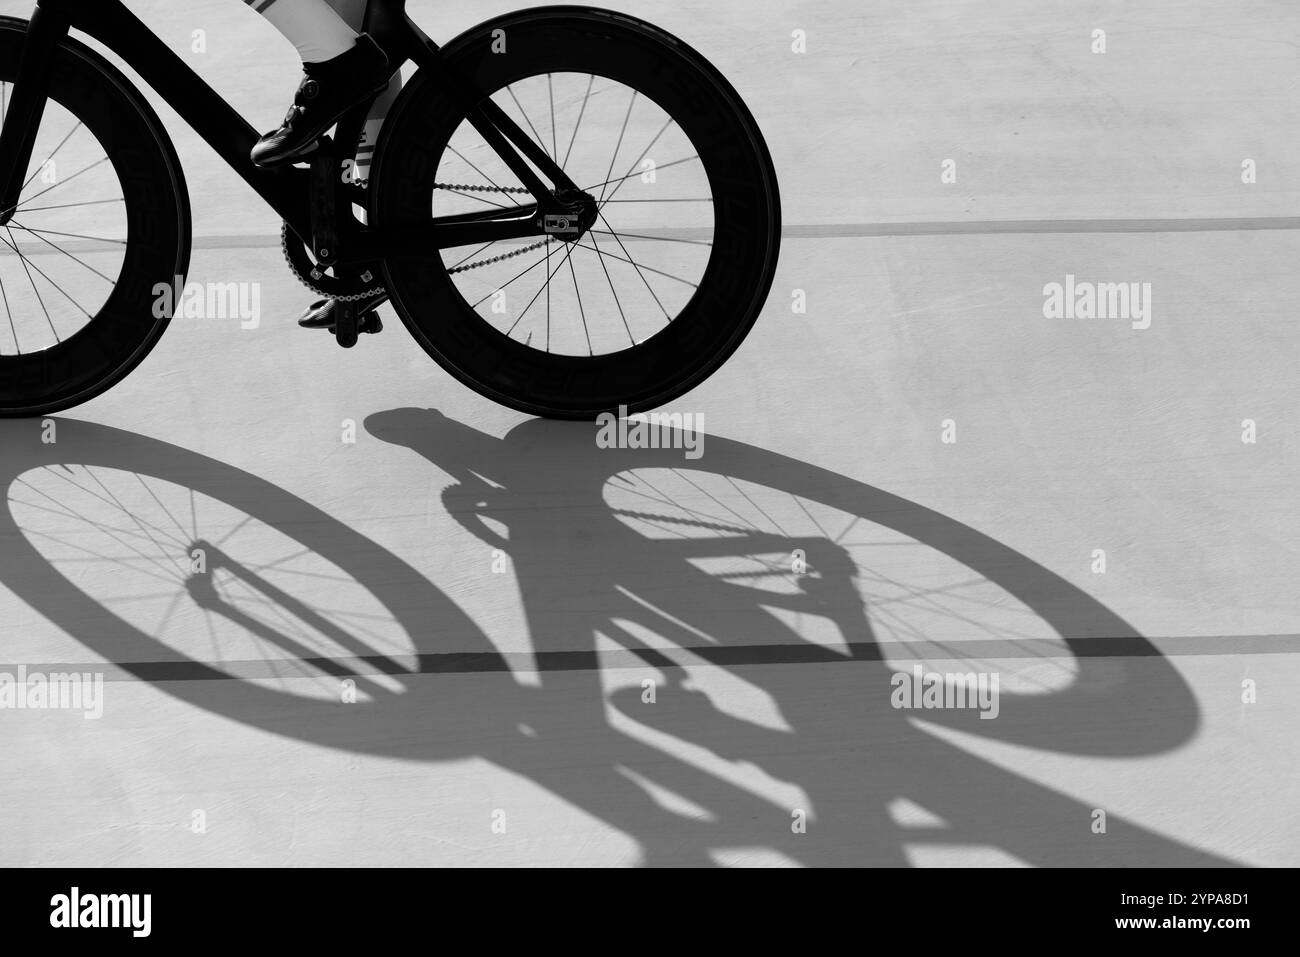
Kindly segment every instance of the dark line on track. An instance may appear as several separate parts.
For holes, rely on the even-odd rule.
[[[913,222],[877,224],[793,225],[784,227],[782,234],[785,239],[841,238],[885,236],[1042,233],[1146,233],[1300,229],[1300,217],[1247,217],[1242,218],[1158,219],[1112,219]]]
[[[1072,648],[1057,640],[971,640],[938,644],[926,642],[879,642],[850,644],[849,652],[808,643],[681,647],[662,650],[562,651],[534,653],[455,653],[238,660],[209,664],[195,661],[110,663],[98,662],[24,664],[28,673],[102,672],[106,681],[248,680],[286,677],[285,666],[301,666],[304,677],[383,674],[396,676],[409,675],[559,672],[644,668],[673,669],[705,664],[723,667],[895,661],[954,661],[970,659],[1042,659],[1160,657],[1168,658],[1284,654],[1300,654],[1300,634],[1168,637],[1164,638],[1094,637],[1071,639]],[[0,671],[16,674],[18,665],[2,665]],[[410,670],[393,669],[395,659]]]

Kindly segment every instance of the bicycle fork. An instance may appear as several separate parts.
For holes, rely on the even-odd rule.
[[[69,20],[61,10],[42,6],[39,2],[29,22],[17,76],[0,135],[0,225],[5,225],[11,220],[25,183],[24,177],[28,167],[48,96],[55,47],[69,33]]]

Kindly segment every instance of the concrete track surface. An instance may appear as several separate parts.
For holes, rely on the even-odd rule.
[[[704,417],[704,451],[598,449],[592,424],[536,421],[489,403],[439,370],[385,306],[386,330],[349,352],[293,323],[309,296],[280,261],[276,217],[150,92],[185,164],[195,219],[191,281],[258,284],[261,323],[179,317],[149,358],[113,391],[56,418],[57,443],[42,444],[40,421],[0,422],[7,510],[0,518],[0,671],[103,673],[103,713],[0,709],[0,863],[12,865],[1299,865],[1300,408],[1300,8],[1293,1],[683,2],[610,4],[687,39],[733,81],[766,133],[780,177],[786,234],[773,292],[751,336],[720,372],[669,409]],[[260,129],[279,121],[299,71],[291,47],[237,0],[127,4]],[[1000,676],[999,711],[895,708],[895,678],[916,668]],[[1081,281],[1150,283],[1150,320],[1044,318],[1045,285]],[[411,2],[414,18],[439,41],[513,4]],[[212,565],[200,575],[189,564],[196,546]],[[26,17],[30,3],[3,2],[0,12]]]

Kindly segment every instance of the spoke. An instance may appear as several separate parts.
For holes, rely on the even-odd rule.
[[[630,99],[627,112],[625,115],[619,137],[606,174],[607,178],[606,183],[602,184],[596,184],[602,186],[600,201],[603,202],[605,191],[604,186],[612,180],[609,179],[626,131],[628,121],[637,95],[637,91],[633,90],[631,99]],[[590,189],[585,191],[590,193]]]
[[[3,278],[0,276],[0,297],[2,297],[12,334],[14,339],[15,349],[17,355],[22,355],[11,310],[10,309],[6,291],[3,282]]]
[[[152,629],[152,634],[157,635],[161,635],[167,623],[186,594],[186,590],[182,588],[176,590],[174,596],[161,617]],[[205,612],[205,620],[207,620],[207,616]]]
[[[589,331],[585,317],[585,311],[583,307],[574,267],[571,257],[568,263],[575,292],[586,339],[589,350],[589,355],[594,355],[594,351],[592,348]]]
[[[630,238],[700,245],[711,247],[713,245],[711,241],[683,239],[684,238],[661,236],[655,236],[644,234],[636,234],[624,232],[614,232],[607,230],[590,229],[589,232],[594,232]]]
[[[638,319],[638,331],[634,332],[628,310],[634,307],[639,311],[646,309],[633,281],[620,293],[618,286],[631,280],[618,267],[610,268],[608,259],[632,266],[643,286],[668,324],[674,322],[674,313],[666,307],[668,302],[677,303],[680,293],[666,286],[662,299],[650,276],[661,276],[694,291],[698,290],[700,281],[693,268],[686,269],[696,279],[644,264],[632,254],[626,242],[651,242],[681,244],[705,247],[709,256],[718,237],[710,230],[661,228],[661,223],[651,220],[642,227],[654,226],[644,232],[624,232],[614,229],[603,210],[607,203],[717,204],[706,181],[691,189],[688,183],[695,182],[696,173],[676,177],[677,189],[668,184],[666,191],[676,192],[677,196],[657,198],[647,194],[658,191],[630,190],[631,196],[622,197],[622,185],[632,178],[646,175],[641,167],[652,152],[671,154],[682,147],[693,150],[690,140],[678,145],[679,133],[664,139],[667,132],[679,123],[660,109],[644,109],[638,119],[638,130],[631,130],[631,119],[641,95],[638,90],[629,88],[629,94],[611,155],[608,160],[604,179],[583,190],[596,197],[597,222],[584,231],[591,234],[567,243],[569,247],[562,256],[553,256],[550,244],[534,260],[515,271],[505,282],[485,291],[470,307],[477,311],[497,293],[544,266],[541,283],[506,329],[506,323],[492,324],[512,340],[519,331],[518,342],[531,346],[536,340],[538,351],[552,352],[552,322],[561,322],[559,349],[561,353],[581,356],[581,345],[568,341],[571,316],[564,314],[568,306],[560,289],[563,283],[556,287],[559,298],[553,303],[551,285],[561,270],[569,273],[589,356],[596,356],[591,327],[592,322],[606,322],[613,317],[586,316],[586,306],[577,272],[581,262],[573,259],[574,249],[581,248],[594,254],[614,302],[629,345],[620,345],[616,330],[597,330],[602,336],[612,332],[612,342],[602,344],[602,351],[634,348],[655,329],[664,327],[651,315],[644,334],[639,330],[643,320]],[[540,72],[527,79],[522,96],[514,90],[513,83],[504,85],[505,97],[493,96],[504,103],[507,98],[513,103],[515,115],[522,117],[527,134],[549,159],[557,163],[561,170],[567,170],[586,119],[587,109],[596,90],[594,73],[589,73],[567,143],[562,145],[559,127],[562,112],[567,117],[581,74],[566,80],[567,74],[561,74],[560,103],[556,102],[555,73],[546,73],[547,104],[540,103]],[[449,145],[446,151],[479,177],[479,181],[499,187],[479,166],[488,167],[474,149],[466,150],[463,143],[458,150]],[[459,270],[491,253],[493,245],[500,245],[500,239],[482,244],[468,255],[463,255],[449,269]],[[639,248],[638,253],[654,261],[659,256],[668,256],[663,265],[676,268],[681,265],[667,246]],[[549,143],[545,142],[541,129],[524,106],[525,98],[536,110],[549,112]],[[700,152],[693,151],[656,166],[660,170],[687,163],[703,163]],[[596,152],[602,148],[598,134],[609,129],[604,120],[600,122],[601,130],[591,130],[584,141],[583,151]],[[582,281],[590,282],[586,299],[592,300],[593,308],[602,295],[599,278],[592,274]],[[615,168],[628,162],[623,151],[624,143],[635,149],[638,139],[644,144],[622,175],[615,175]],[[660,125],[652,129],[649,138],[640,130],[651,126],[655,115],[660,116]],[[526,325],[534,307],[545,311],[545,317],[537,316],[530,325]],[[487,202],[479,196],[468,195],[469,191],[449,190],[456,195]],[[464,289],[477,291],[478,285],[471,281]],[[612,108],[619,109],[616,92]],[[602,86],[601,95],[613,92]],[[653,217],[654,211],[647,208],[646,213]],[[608,215],[619,216],[613,210]],[[496,317],[484,316],[489,321]]]
[[[494,202],[477,195],[452,189],[445,189],[444,192],[449,192],[469,199],[476,200],[501,209],[508,209],[509,207],[504,204]]]
[[[588,102],[594,82],[594,74],[589,74],[589,80],[586,91],[574,129],[571,138],[570,143],[567,148],[564,160],[561,164],[562,169],[566,168],[577,134],[585,112],[585,108]]]
[[[545,146],[540,136],[533,125],[528,115],[519,102],[513,91],[511,85],[507,84],[506,89],[512,99],[531,130],[535,139],[542,150],[546,152]]]
[[[622,183],[635,174],[634,172],[638,167],[650,150],[666,130],[675,123],[675,120],[670,116],[664,126],[656,133],[654,137],[630,167],[628,174],[621,178],[618,184],[609,194],[608,198],[611,200],[621,187]],[[604,191],[602,191],[602,201],[604,201]]]
[[[74,238],[84,239],[119,245],[126,246],[128,241],[113,238],[63,232],[53,230],[22,226],[14,220],[14,225],[23,230],[35,234],[43,234],[56,235]]]
[[[116,540],[115,532],[119,532],[129,537],[138,539],[142,537],[131,531],[106,522],[94,521],[88,517],[79,513],[41,489],[24,480],[14,482],[15,487],[21,486],[51,503],[53,507],[27,502],[14,496],[10,500],[27,508],[42,512],[63,519],[71,519],[82,522]],[[80,491],[86,491],[74,482],[69,482]],[[64,475],[58,473],[57,477],[68,481]],[[129,543],[118,540],[120,544],[129,546]]]
[[[609,273],[603,257],[598,256],[597,260],[601,267],[605,275],[627,333],[633,346],[637,345],[635,338],[632,334],[619,298]],[[598,245],[598,241],[593,235],[593,244]]]
[[[686,162],[699,159],[699,154],[697,153],[686,157],[658,165],[655,169],[660,170]],[[585,188],[584,191],[589,192],[598,187],[603,187],[611,183],[620,182],[632,176],[640,175],[634,172],[621,177],[613,179],[608,179],[602,183],[597,183]],[[601,205],[611,200],[601,199]]]
[[[602,256],[628,263],[641,270],[651,272],[674,280],[697,289],[698,284],[674,275],[643,264],[639,264],[628,258],[623,257],[596,247],[582,244],[580,240],[573,244],[597,253]]]
[[[26,270],[28,265],[45,279],[80,311],[89,319],[93,319],[93,316],[47,275],[34,263],[29,262],[21,253],[13,239],[12,232],[9,231],[10,239],[6,240],[0,237],[0,242],[4,242],[8,246],[18,255]],[[37,297],[44,310],[44,304],[37,290]],[[10,228],[6,225],[6,232]],[[48,320],[48,311],[46,314]]]
[[[122,566],[138,575],[142,574],[162,581],[170,586],[175,586],[178,582],[177,577],[171,574],[162,575],[144,568],[135,568],[130,565],[130,560],[111,555],[105,555],[91,550],[83,546],[34,529],[27,529],[24,534],[47,540],[61,546],[85,553],[93,558],[110,564]],[[139,555],[144,561],[151,561],[146,555]],[[118,544],[126,544],[119,541]]]
[[[57,183],[53,184],[30,197],[25,202],[20,199],[14,210],[22,209],[25,203],[29,203],[50,191],[64,185],[82,174],[106,162],[110,159],[106,156],[101,159],[96,161]]]
[[[548,72],[547,76],[548,88],[548,95],[550,106],[552,141],[552,156],[558,160],[559,155],[556,140],[556,126],[553,89],[552,74]]]
[[[143,477],[138,473],[132,473],[139,483],[177,527],[181,534],[180,540],[183,541],[187,536],[186,530],[151,488],[144,481]]]
[[[246,515],[244,519],[242,519],[212,544],[215,548],[220,548],[235,535],[255,519],[250,515]]]
[[[26,258],[17,249],[16,245],[7,241],[18,255],[28,279],[57,342],[61,342],[48,311],[38,290],[31,275]],[[12,241],[12,233],[6,224],[6,230],[9,234]]]
[[[20,195],[22,190],[26,188],[39,173],[42,167],[53,158],[67,141],[82,125],[82,121],[78,119],[77,123],[72,129],[46,158],[46,159],[36,166],[32,173],[20,189]]]
[[[72,259],[84,267],[102,278],[111,284],[115,284],[115,280],[105,275],[76,256],[54,243],[40,235],[36,235],[39,231],[29,229],[13,220],[13,225],[20,229],[32,233],[39,240],[45,243],[64,255]]]
[[[124,197],[111,198],[111,199],[81,202],[32,207],[27,207],[23,210],[25,215],[35,211],[78,207],[82,206],[95,205],[124,201]]]
[[[565,257],[547,277],[544,283],[543,289],[539,289],[519,317],[506,333],[507,337],[525,316],[527,312],[536,301],[542,294],[543,290],[549,290],[550,281],[568,259],[574,249],[571,244],[570,247],[566,252]],[[550,248],[548,244],[548,253]]]
[[[179,567],[182,578],[188,573],[186,567],[174,553],[172,549],[166,547],[154,537],[145,526],[147,524],[174,542],[181,543],[166,532],[149,522],[143,522],[121,502],[119,498],[112,492],[99,476],[93,473],[89,466],[85,466],[85,473],[95,481],[109,498],[132,520],[143,535],[148,538],[157,550],[170,558]],[[156,562],[164,572],[171,571],[165,566]],[[131,549],[146,558],[141,552],[133,548]]]
[[[480,176],[487,180],[492,186],[500,189],[499,184],[454,148],[448,145],[448,149],[456,156],[464,162]],[[504,195],[516,205],[521,205],[513,197],[510,193],[504,193]]]
[[[540,257],[531,265],[526,268],[496,289],[486,295],[472,305],[470,309],[475,309],[498,291],[502,290],[544,262],[548,262],[549,254],[544,258]],[[549,252],[549,243],[546,248]]]
[[[43,467],[45,472],[69,485],[78,492],[106,505],[117,508],[124,514],[129,514],[120,501],[112,497],[98,494],[91,488],[83,484],[74,476],[78,475],[65,466],[62,472],[49,465]],[[136,538],[147,538],[153,541],[150,535],[133,533],[130,528],[94,521],[57,499],[24,481],[27,487],[41,495],[63,510],[71,517],[82,521],[109,534],[115,531]],[[90,472],[89,466],[83,466],[86,475],[95,478]],[[173,537],[172,541],[183,547],[185,543]],[[167,535],[161,528],[153,527],[162,534]],[[132,520],[139,524],[139,520],[131,515]]]
[[[483,252],[490,247],[496,244],[500,240],[491,240],[478,249],[474,251],[451,267],[449,267],[449,271],[457,268],[476,256]]]
[[[615,233],[614,238],[628,260],[634,267],[654,300],[664,314],[666,319],[671,323],[672,319],[642,272],[642,267],[632,259],[630,253],[624,246],[622,242]],[[609,225],[601,214],[601,221]]]

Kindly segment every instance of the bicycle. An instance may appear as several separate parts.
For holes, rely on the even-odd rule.
[[[349,111],[301,164],[263,171],[248,160],[257,132],[118,0],[39,0],[30,21],[0,17],[0,266],[0,293],[9,328],[0,327],[0,417],[40,416],[82,403],[116,384],[144,359],[166,329],[177,304],[159,291],[181,289],[189,264],[191,225],[187,188],[175,149],[150,105],[115,66],[69,33],[74,27],[100,42],[131,66],[283,219],[282,246],[292,270],[313,290],[341,301],[335,335],[343,348],[358,342],[360,301],[384,292],[416,342],[443,368],[477,393],[519,411],[547,417],[587,418],[622,405],[635,412],[678,398],[717,370],[749,332],[770,290],[779,248],[780,202],[773,164],[755,120],[727,80],[691,47],[649,24],[615,12],[575,6],[543,7],[497,16],[439,48],[409,19],[404,0],[371,0],[364,27],[394,63],[417,67],[385,121],[366,183],[356,182],[351,157],[370,104]],[[59,177],[59,157],[76,156],[75,173]],[[76,182],[82,202],[52,191]]]

